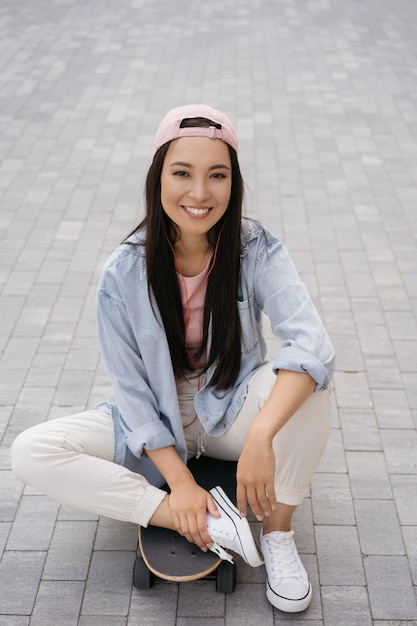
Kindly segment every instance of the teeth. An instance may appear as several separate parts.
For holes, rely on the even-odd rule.
[[[209,212],[209,208],[199,209],[192,207],[183,207],[187,210],[186,211],[195,215],[203,215],[208,213]]]

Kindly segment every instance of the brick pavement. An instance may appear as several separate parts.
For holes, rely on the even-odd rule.
[[[417,6],[413,0],[214,0],[204,3],[194,0],[19,0],[2,0],[0,11],[0,523],[0,626],[128,626],[160,624],[181,626],[294,625],[325,626],[416,625],[417,545],[417,244]],[[298,617],[275,612],[265,599],[262,572],[240,565],[237,591],[228,597],[214,593],[212,582],[177,585],[159,584],[150,593],[131,589],[131,571],[136,543],[135,527],[65,509],[14,480],[10,472],[9,447],[14,437],[27,426],[84,408],[107,396],[108,384],[97,354],[94,318],[95,285],[102,262],[140,215],[142,185],[156,124],[169,107],[192,101],[205,101],[226,111],[235,122],[240,138],[242,170],[248,184],[247,213],[263,221],[285,240],[324,317],[338,351],[333,429],[326,454],[295,522],[299,548],[316,589],[311,607]]]

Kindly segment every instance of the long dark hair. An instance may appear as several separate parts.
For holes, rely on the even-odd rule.
[[[207,361],[204,371],[215,363],[215,370],[209,384],[220,390],[231,388],[236,381],[240,369],[241,355],[241,331],[237,305],[241,250],[241,225],[243,194],[243,183],[236,151],[227,144],[231,160],[232,177],[231,194],[227,211],[206,235],[211,246],[217,245],[217,256],[208,278],[204,310],[202,344],[192,360],[185,346],[185,323],[176,269],[171,247],[181,234],[164,211],[161,202],[161,171],[170,141],[157,151],[148,172],[145,185],[145,196],[146,216],[125,241],[140,229],[146,228],[145,247],[149,296],[154,295],[162,320],[169,346],[174,373],[177,378],[185,377],[196,369],[194,363],[207,351]],[[203,117],[183,120],[182,126],[208,126],[217,124]]]

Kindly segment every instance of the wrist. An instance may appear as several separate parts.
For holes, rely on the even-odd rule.
[[[188,482],[195,482],[192,474],[189,469],[179,456],[173,447],[168,447],[146,451],[148,456],[163,476],[166,482],[169,486],[171,490]]]
[[[168,485],[171,491],[179,487],[184,488],[185,485],[191,485],[195,483],[194,477],[185,464],[182,468],[176,468],[176,471],[170,472],[169,476],[165,476]]]
[[[255,445],[272,445],[273,438],[275,437],[276,433],[271,425],[270,425],[265,421],[259,420],[255,420],[250,427],[247,434],[247,440],[251,441]]]

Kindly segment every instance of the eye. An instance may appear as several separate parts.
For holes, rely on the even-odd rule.
[[[223,173],[219,172],[218,173],[214,173],[210,176],[213,178],[218,179],[225,179],[226,177]]]
[[[189,175],[188,172],[181,170],[177,171],[174,171],[173,174],[175,176],[181,177],[185,177]]]

